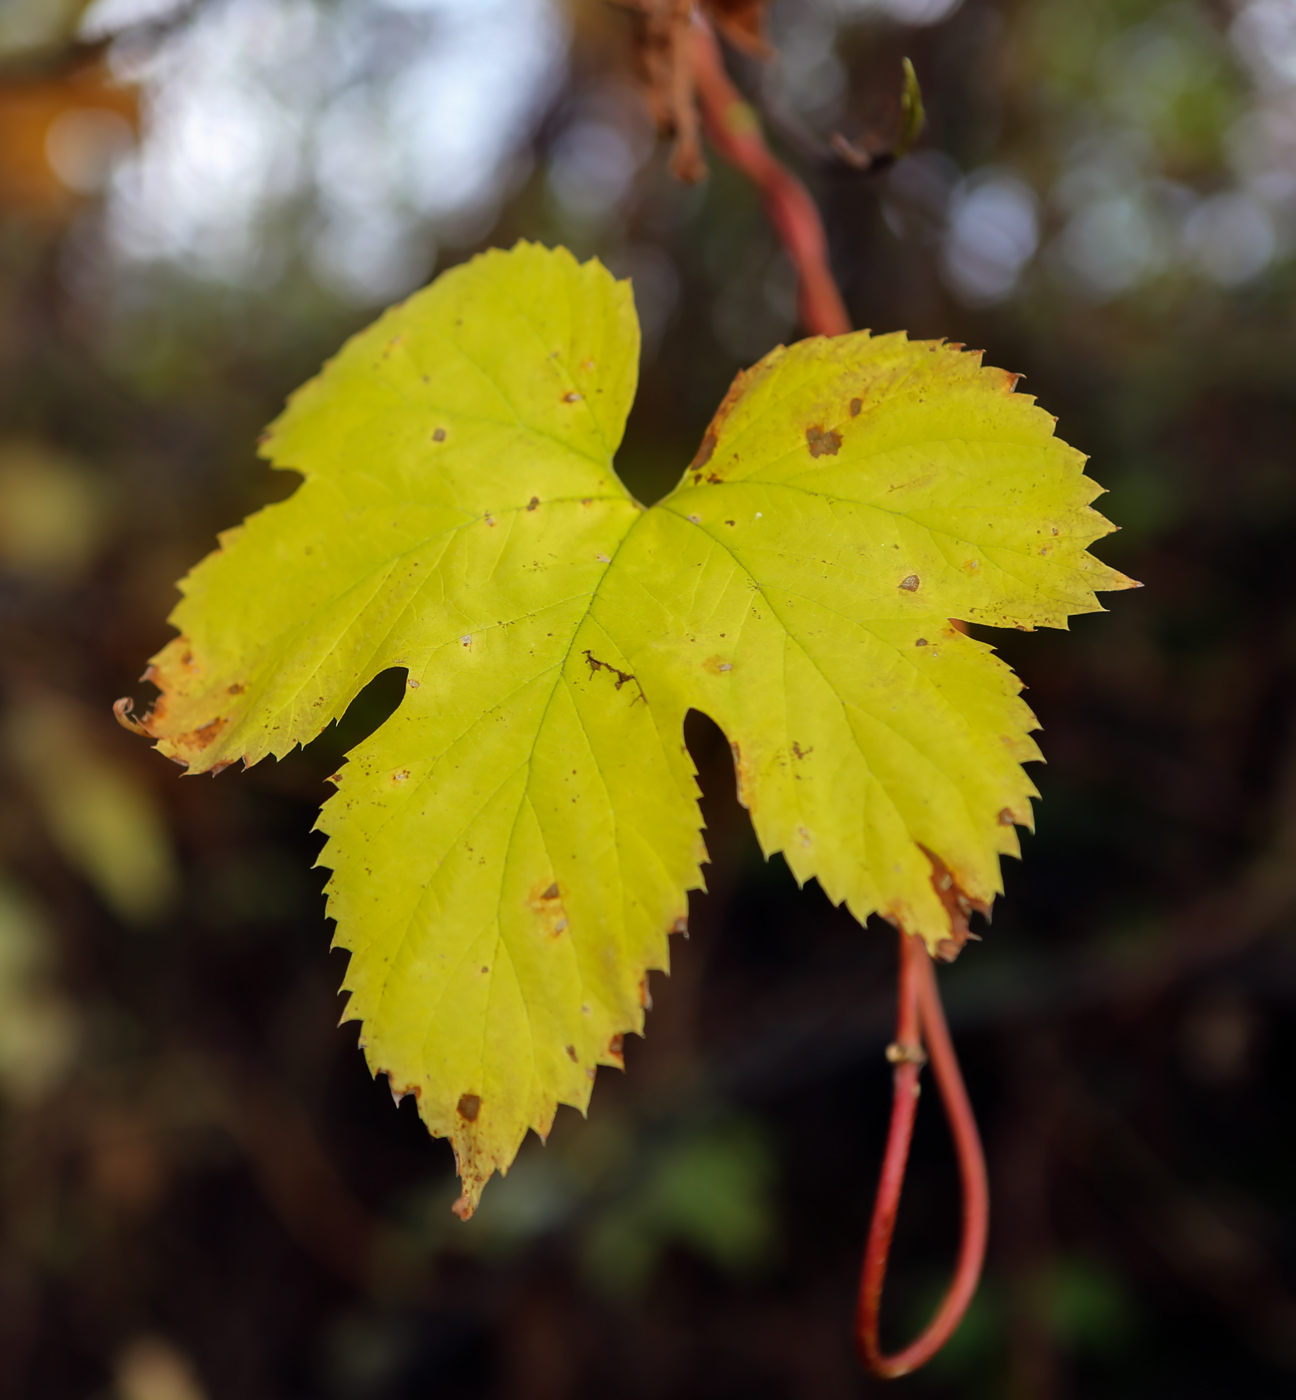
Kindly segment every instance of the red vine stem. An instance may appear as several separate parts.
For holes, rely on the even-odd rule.
[[[866,1368],[881,1378],[894,1378],[910,1373],[926,1363],[946,1343],[962,1319],[979,1281],[986,1245],[989,1205],[987,1175],[981,1142],[947,1026],[931,961],[921,940],[901,933],[896,1042],[888,1048],[888,1057],[896,1064],[892,1118],[862,1270],[856,1327],[857,1343]],[[952,1133],[960,1172],[962,1196],[962,1237],[953,1279],[937,1311],[920,1337],[895,1355],[883,1354],[878,1337],[881,1296],[917,1108],[920,1069],[926,1058],[919,1034],[926,1036],[932,1067]]]
[[[985,1253],[989,1206],[986,1168],[980,1138],[947,1027],[932,964],[921,939],[901,933],[896,1040],[887,1052],[895,1067],[892,1117],[862,1269],[856,1328],[858,1346],[866,1368],[883,1379],[903,1376],[929,1361],[956,1330],[977,1287]],[[895,1355],[884,1355],[879,1344],[879,1312],[890,1247],[904,1181],[920,1089],[924,1036],[955,1146],[962,1187],[962,1237],[953,1280],[930,1323],[917,1340]],[[690,58],[706,136],[718,152],[755,182],[761,192],[768,217],[792,259],[798,275],[798,309],[803,326],[812,335],[836,336],[849,332],[850,322],[828,262],[827,242],[818,209],[804,185],[771,154],[762,136],[759,120],[729,78],[715,34],[703,18],[694,15]]]
[[[771,154],[764,140],[757,115],[743,99],[727,73],[717,39],[707,22],[699,16],[693,22],[691,56],[695,85],[707,137],[719,153],[749,177],[760,188],[767,215],[790,256],[798,274],[798,310],[803,326],[812,335],[835,336],[850,332],[850,322],[829,266],[827,243],[818,209],[804,185]]]

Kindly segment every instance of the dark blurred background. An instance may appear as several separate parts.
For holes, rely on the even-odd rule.
[[[392,709],[400,690],[380,677],[338,728],[285,762],[193,782],[113,724],[109,709],[167,637],[174,582],[230,524],[293,485],[256,462],[253,441],[288,393],[384,304],[486,245],[560,241],[632,278],[645,332],[642,386],[619,463],[641,498],[669,489],[735,371],[796,331],[792,273],[744,179],[725,167],[691,190],[672,183],[632,81],[625,14],[589,0],[0,0],[0,1394],[26,1400],[555,1400],[880,1396],[855,1363],[849,1334],[856,1276],[888,1111],[894,937],[881,923],[864,930],[755,849],[719,731],[694,716],[688,736],[705,784],[711,881],[624,1076],[600,1073],[588,1123],[564,1108],[547,1147],[532,1139],[468,1226],[452,1218],[452,1154],[370,1078],[340,1008],[311,822],[342,753]],[[965,342],[1019,372],[1110,492],[1104,558],[1147,584],[1064,633],[996,636],[1044,726],[1038,823],[983,941],[941,975],[992,1165],[993,1215],[987,1276],[964,1326],[938,1362],[894,1391],[932,1397],[1272,1397],[1296,1395],[1296,369],[1296,1],[1269,0],[774,0],[775,63],[730,57],[781,150],[818,194],[855,324]],[[946,1131],[929,1096],[902,1210],[884,1322],[893,1345],[909,1338],[942,1288],[956,1245],[958,1190]],[[860,174],[833,158],[831,135],[884,147],[896,127],[904,55],[922,79],[931,123],[914,153],[889,171]]]

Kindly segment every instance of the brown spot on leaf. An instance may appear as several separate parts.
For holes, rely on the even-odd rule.
[[[918,638],[915,643],[915,647],[924,647],[929,644],[926,638]]]
[[[935,955],[944,961],[953,962],[968,939],[976,940],[977,936],[970,932],[968,921],[971,912],[976,911],[987,917],[991,909],[987,903],[972,898],[959,886],[953,874],[941,859],[925,847],[921,846],[932,867],[931,879],[932,887],[945,909],[950,921],[950,936],[938,943]]]
[[[1013,826],[1015,822],[1014,814],[1010,808],[1004,807],[998,812],[998,821],[1000,825],[1007,826]]]
[[[404,1098],[410,1096],[414,1097],[417,1104],[421,1098],[422,1086],[418,1084],[407,1084],[402,1087],[398,1085],[391,1072],[379,1070],[378,1074],[385,1073],[394,1103],[399,1107]],[[363,1041],[360,1048],[364,1048]]]
[[[798,743],[794,741],[792,745],[792,751],[795,757],[799,760],[806,758],[814,751],[813,746],[803,750]]]
[[[760,381],[773,371],[775,362],[780,352],[776,352],[749,369],[741,371],[736,375],[710,423],[698,451],[689,468],[695,475],[694,485],[701,476],[701,470],[710,460],[717,447],[725,421],[741,398]]]
[[[537,496],[533,496],[528,503],[526,510],[529,512],[533,512],[538,508],[540,501]]]
[[[849,412],[852,417],[857,417],[861,411],[862,407],[862,400],[859,398],[852,398],[849,405]]]
[[[569,1045],[565,1047],[566,1053],[573,1063],[578,1063],[578,1057],[577,1052],[574,1046]]]
[[[733,666],[731,661],[719,655],[713,655],[705,660],[702,664],[704,670],[713,675],[718,675],[732,672]]]
[[[481,1106],[481,1097],[475,1094],[467,1093],[460,1097],[457,1106],[457,1112],[463,1119],[469,1122],[475,1122],[478,1118]]]
[[[186,765],[200,752],[211,745],[228,725],[226,717],[218,717],[205,725],[187,733],[165,736],[179,753],[172,755],[179,764]],[[158,738],[158,723],[163,716],[167,696],[163,695],[156,704],[151,714],[144,718],[145,732],[151,737]]]
[[[570,390],[562,396],[562,402],[569,404],[573,404],[582,401],[583,396],[578,392],[574,390]]]
[[[567,913],[561,897],[561,890],[557,881],[552,881],[547,884],[539,880],[531,887],[526,903],[537,918],[543,931],[550,937],[557,937],[568,928]]]
[[[231,684],[228,688],[228,694],[233,695],[238,695],[243,693],[245,688],[242,684],[237,682]]]
[[[177,742],[182,742],[189,746],[197,748],[204,748],[213,743],[222,731],[228,724],[228,720],[224,717],[217,718],[181,737]]]
[[[918,575],[914,574],[910,574],[900,581],[899,586],[902,590],[916,592],[920,586],[920,580]]]
[[[591,676],[595,675],[601,670],[605,670],[616,676],[615,689],[619,692],[628,682],[634,682],[639,689],[642,699],[642,689],[633,673],[627,673],[612,665],[597,658],[593,657],[590,649],[585,649],[583,653],[591,669]]]
[[[612,1036],[609,1041],[608,1048],[608,1055],[617,1062],[623,1065],[623,1043],[624,1039],[623,1035],[618,1033]]]
[[[806,440],[811,456],[817,458],[826,455],[838,455],[842,442],[841,435],[834,430],[825,430],[821,425],[812,425],[806,429]]]
[[[444,441],[446,437],[446,433],[444,428],[439,427],[432,433],[432,441],[439,443]]]
[[[716,433],[709,430],[704,436],[697,452],[690,466],[690,470],[701,476],[701,470],[711,459],[718,441]]]

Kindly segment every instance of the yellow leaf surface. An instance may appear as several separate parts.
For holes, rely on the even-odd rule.
[[[621,1036],[642,1030],[647,971],[668,966],[667,933],[682,926],[705,852],[682,720],[690,707],[712,715],[733,742],[740,789],[762,844],[863,919],[876,911],[948,954],[962,944],[969,908],[987,907],[1000,888],[999,855],[1018,851],[1013,823],[1030,824],[1032,719],[1010,670],[948,619],[1030,628],[1098,608],[1092,591],[1130,585],[1085,552],[1110,526],[1088,505],[1099,490],[1013,377],[947,345],[863,333],[780,348],[737,380],[677,489],[650,510],[631,499],[612,467],[635,388],[639,338],[629,286],[561,251],[522,244],[454,269],[356,337],[292,401],[263,441],[268,458],[306,477],[291,499],[251,517],[184,581],[175,639],[148,672],[163,693],[142,727],[194,773],[280,754],[320,733],[381,670],[404,667],[409,688],[398,712],[352,752],[321,818],[337,942],[352,953],[345,984],[371,1067],[417,1098],[426,1125],[455,1144],[467,1216],[494,1170],[506,1170],[528,1128],[545,1135],[560,1101],[585,1109],[597,1065],[620,1063]]]

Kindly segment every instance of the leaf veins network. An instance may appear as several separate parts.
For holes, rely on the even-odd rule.
[[[648,510],[632,499],[612,466],[636,386],[639,337],[630,289],[595,263],[523,243],[452,270],[355,337],[298,393],[261,441],[264,456],[305,479],[291,498],[251,516],[183,581],[174,639],[145,673],[162,693],[138,727],[192,773],[283,754],[318,735],[380,671],[403,667],[409,687],[397,712],[350,754],[320,818],[337,944],[351,953],[344,985],[370,1066],[416,1098],[428,1129],[454,1143],[468,1217],[493,1171],[506,1171],[528,1129],[547,1135],[559,1102],[585,1109],[598,1065],[620,1065],[623,1034],[643,1031],[648,972],[668,967],[668,931],[683,927],[704,856],[694,770],[682,740],[690,707],[712,717],[733,745],[739,791],[766,854],[781,850],[799,882],[814,878],[861,921],[876,912],[946,955],[958,951],[971,909],[988,910],[1036,792],[1021,765],[1039,756],[1014,673],[948,619],[1029,629],[1099,608],[1093,592],[1131,584],[1086,551],[1110,526],[1089,505],[1100,490],[1013,377],[948,344],[861,333],[778,348],[737,379],[675,491]]]

